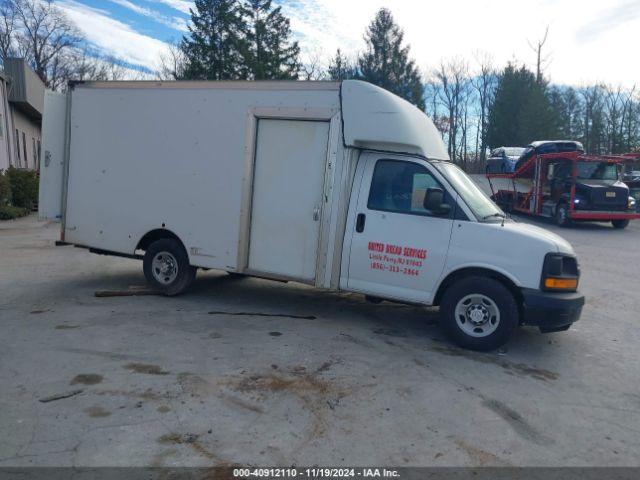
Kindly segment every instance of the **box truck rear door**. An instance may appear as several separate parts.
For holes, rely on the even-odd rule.
[[[362,173],[362,181],[355,208],[349,213],[353,223],[347,227],[352,230],[347,284],[349,289],[380,297],[427,303],[432,300],[435,286],[443,270],[447,256],[453,222],[452,218],[453,210],[445,214],[432,212],[424,208],[424,200],[427,189],[432,188],[445,190],[445,203],[453,207],[453,201],[424,161],[403,157],[387,157],[382,154],[368,153],[361,157],[359,169]]]
[[[259,119],[258,126],[254,171],[248,268],[251,273],[266,274],[309,282],[315,281],[317,254],[319,239],[322,201],[330,122],[264,119]]]
[[[40,160],[39,214],[40,219],[60,219],[62,215],[62,206],[64,175],[65,138],[66,120],[66,95],[46,90],[43,124],[43,145],[42,152],[43,156]]]

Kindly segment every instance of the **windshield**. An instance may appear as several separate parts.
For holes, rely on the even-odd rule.
[[[525,149],[523,148],[506,148],[505,151],[506,155],[510,157],[518,157],[523,153]]]
[[[618,180],[618,171],[616,163],[598,162],[577,162],[577,179],[598,180]]]
[[[480,188],[470,177],[454,164],[447,162],[439,162],[434,165],[451,184],[460,196],[467,204],[479,221],[501,221],[505,214]]]

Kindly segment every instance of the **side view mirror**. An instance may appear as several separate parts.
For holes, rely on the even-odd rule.
[[[451,205],[444,203],[444,191],[439,188],[428,188],[425,195],[423,203],[423,207],[427,210],[431,212],[436,215],[445,215],[449,214],[451,210]]]

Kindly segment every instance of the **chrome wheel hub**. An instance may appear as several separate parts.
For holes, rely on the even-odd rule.
[[[175,280],[178,274],[178,263],[175,257],[171,253],[165,252],[158,252],[155,256],[152,262],[152,272],[155,279],[162,285],[169,285]]]
[[[500,312],[494,301],[490,298],[481,294],[472,294],[464,297],[457,304],[455,310],[455,315],[456,321],[460,329],[467,335],[478,338],[490,335],[497,329],[500,321]]]

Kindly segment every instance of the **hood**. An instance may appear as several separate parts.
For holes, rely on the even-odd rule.
[[[569,242],[562,237],[546,229],[529,224],[513,222],[505,222],[504,228],[517,236],[526,237],[532,239],[537,239],[545,241],[550,244],[550,248],[555,248],[560,253],[575,255],[573,248]]]

